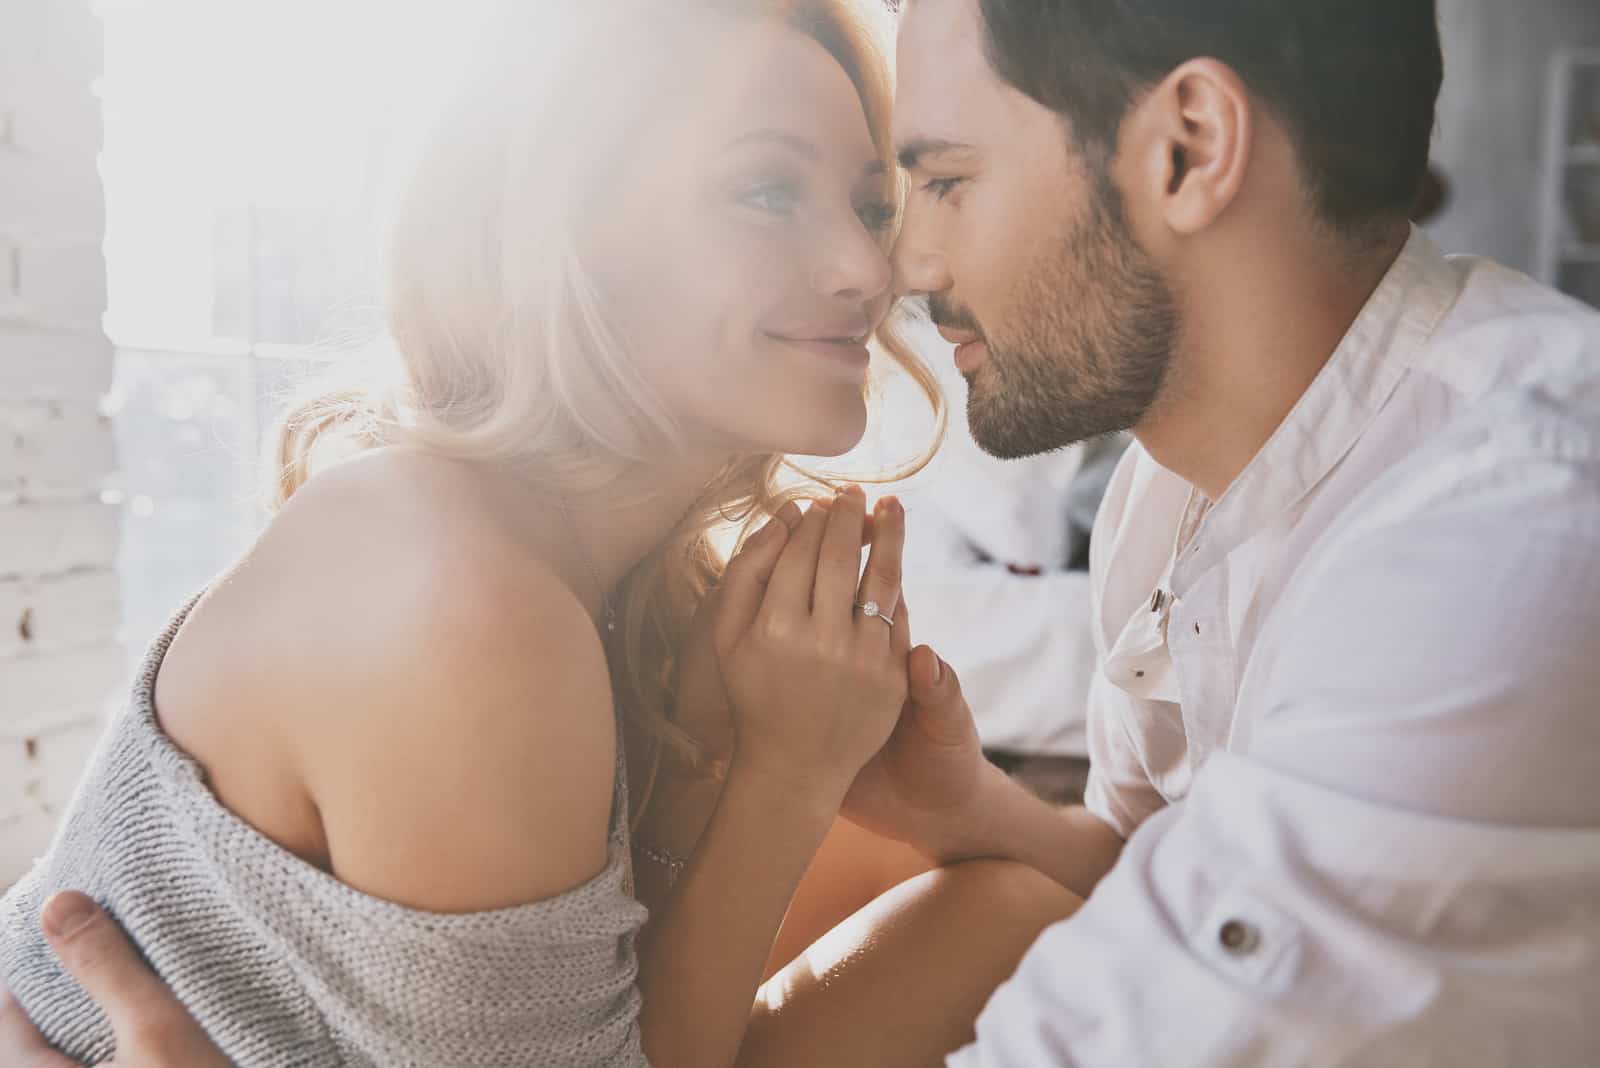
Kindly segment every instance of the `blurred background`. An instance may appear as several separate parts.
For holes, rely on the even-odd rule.
[[[104,719],[149,640],[176,606],[239,553],[262,524],[260,446],[284,397],[339,346],[378,328],[375,221],[384,183],[451,50],[471,30],[478,0],[0,0],[0,887],[42,850]],[[1440,0],[1447,68],[1426,226],[1445,249],[1487,255],[1600,305],[1600,5],[1590,0]],[[878,429],[864,453],[905,457],[919,446],[893,424]],[[929,361],[948,366],[948,352],[931,338]]]

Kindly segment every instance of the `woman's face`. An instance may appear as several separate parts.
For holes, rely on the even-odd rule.
[[[891,275],[882,240],[892,214],[882,162],[874,147],[860,99],[845,71],[817,42],[773,20],[706,16],[695,23],[694,45],[660,100],[651,101],[652,119],[620,153],[612,187],[593,199],[586,242],[603,297],[642,372],[701,449],[837,455],[859,441],[865,426],[866,338],[888,309]]]

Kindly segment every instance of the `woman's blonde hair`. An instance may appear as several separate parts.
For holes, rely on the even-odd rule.
[[[887,13],[873,0],[515,0],[493,18],[458,92],[451,95],[422,144],[389,224],[385,310],[401,373],[393,384],[323,391],[289,410],[279,428],[274,504],[282,505],[310,475],[313,449],[331,438],[361,448],[405,443],[457,458],[513,463],[553,493],[604,491],[629,470],[682,447],[682,429],[634,366],[603,305],[574,233],[604,159],[646,115],[652,84],[686,59],[672,44],[683,39],[684,9],[691,5],[735,16],[777,18],[814,39],[842,65],[859,94],[875,145],[886,166],[885,191],[897,206],[903,202],[889,134],[893,79],[884,43]],[[673,531],[626,576],[615,593],[619,624],[608,651],[617,698],[628,720],[663,751],[700,770],[708,768],[699,744],[673,722],[674,653],[697,604],[720,577],[726,561],[713,542],[713,530],[734,523],[740,541],[784,503],[815,491],[779,476],[790,463],[781,455],[748,455],[729,463]],[[932,403],[938,432],[944,428],[944,404],[932,373],[887,324],[878,334],[878,347],[913,378]],[[921,457],[876,481],[900,478],[926,463],[931,447]]]

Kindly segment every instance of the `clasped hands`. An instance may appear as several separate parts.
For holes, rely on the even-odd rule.
[[[723,724],[731,725],[732,763],[793,790],[837,805],[840,814],[876,833],[906,842],[936,861],[959,859],[980,807],[978,793],[987,770],[971,715],[955,674],[930,647],[912,645],[910,613],[900,587],[906,527],[904,510],[894,497],[882,498],[869,517],[861,488],[849,485],[829,502],[816,502],[805,512],[789,504],[732,559],[720,589],[706,603],[686,649],[679,696],[693,696],[682,705],[705,709],[726,702]],[[860,564],[863,543],[871,546],[864,572]]]

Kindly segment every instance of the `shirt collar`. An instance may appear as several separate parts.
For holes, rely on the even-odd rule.
[[[1182,596],[1193,582],[1259,531],[1269,520],[1297,504],[1350,451],[1383,407],[1458,295],[1460,282],[1444,256],[1426,235],[1414,227],[1407,243],[1329,360],[1289,414],[1219,501],[1207,511],[1194,537],[1183,548],[1172,575],[1174,592]],[[1191,508],[1203,503],[1196,492]]]

